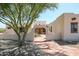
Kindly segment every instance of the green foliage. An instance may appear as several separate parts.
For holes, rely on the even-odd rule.
[[[25,4],[27,3],[23,4],[19,3],[20,4],[14,3],[16,4],[6,4],[2,3],[4,4],[0,4],[0,22],[1,22],[7,25],[13,29],[17,35],[20,40],[20,31],[19,27],[21,27],[22,28],[24,32],[23,38],[24,40],[25,35],[28,31],[32,24],[35,20],[35,19],[39,17],[40,13],[41,13],[46,10],[48,10],[46,9],[53,10],[58,7],[56,6],[59,4],[54,3],[50,4],[46,3],[42,3],[41,4],[39,3],[40,4],[36,3]]]
[[[14,3],[12,4],[8,3],[10,4],[6,3],[8,4],[3,3],[1,4],[0,5],[0,22],[2,22],[2,23],[7,25],[14,30],[18,37],[18,45],[19,49],[23,46],[25,45],[25,37],[32,24],[36,19],[37,18],[41,15],[39,14],[43,12],[43,11],[50,10],[55,10],[53,9],[57,8],[58,4],[54,3],[49,3],[51,4],[47,3],[22,3],[24,4],[20,3]],[[22,34],[24,35],[19,35],[21,34],[20,29],[21,27],[23,30]],[[19,52],[20,53],[21,53],[20,49]]]
[[[6,30],[4,28],[0,28],[0,33],[2,33]]]
[[[38,3],[34,4],[35,3],[31,4],[0,4],[0,10],[1,8],[0,13],[0,21],[5,24],[11,27],[17,34],[18,36],[19,34],[19,26],[21,26],[24,30],[24,32],[27,32],[30,27],[35,19],[39,17],[40,13],[41,13],[46,10],[48,9],[52,10],[58,7],[56,6],[59,5],[54,3],[50,4],[45,4],[47,3],[41,4],[36,4]],[[28,27],[27,28],[27,26],[28,26]]]

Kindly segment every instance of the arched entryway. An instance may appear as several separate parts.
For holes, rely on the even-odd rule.
[[[35,31],[35,33],[40,34],[46,34],[46,29],[44,28],[36,28]]]

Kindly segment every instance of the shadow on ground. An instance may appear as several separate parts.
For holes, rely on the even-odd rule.
[[[46,53],[46,52],[42,51],[42,49],[41,49],[35,44],[33,42],[28,42],[26,43],[26,47],[23,47],[21,48],[21,54],[19,54],[18,48],[15,43],[14,44],[12,44],[13,43],[12,39],[11,41],[4,40],[7,41],[1,45],[1,44],[0,45],[2,46],[2,45],[6,45],[4,47],[6,46],[6,47],[8,47],[8,48],[3,48],[3,49],[0,48],[0,56],[68,56],[65,54],[59,52],[55,52],[51,54],[50,53]],[[13,48],[11,46],[13,45]],[[8,45],[7,43],[9,43]],[[15,48],[14,45],[15,45]],[[14,42],[15,42],[16,40]],[[0,41],[0,42],[2,42]],[[6,42],[8,42],[6,43]],[[11,44],[11,45],[10,44]],[[10,46],[10,47],[9,47]]]
[[[77,45],[79,42],[78,41],[74,41],[70,42],[62,40],[53,40],[60,45]]]

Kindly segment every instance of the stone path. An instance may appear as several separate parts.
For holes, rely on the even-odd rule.
[[[45,38],[46,37],[42,36],[40,37],[36,37],[34,41],[34,43],[38,45],[39,48],[42,48],[40,49],[46,53],[50,54],[54,56],[54,55],[57,56],[79,56],[79,49],[74,47],[66,46],[61,46],[55,42],[53,41],[47,41],[46,43]]]

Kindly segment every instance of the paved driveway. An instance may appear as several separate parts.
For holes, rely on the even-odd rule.
[[[42,48],[40,49],[46,53],[50,54],[54,56],[54,55],[57,56],[79,56],[79,48],[74,47],[67,45],[60,45],[54,41],[44,41],[46,40],[45,36],[39,36],[41,37],[37,37],[34,39],[34,43],[38,45],[40,47],[38,48]]]

